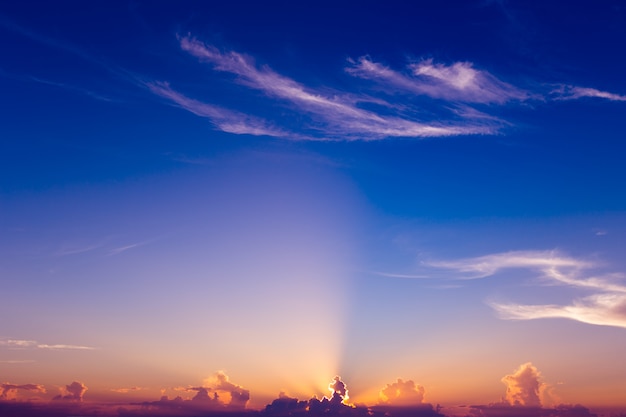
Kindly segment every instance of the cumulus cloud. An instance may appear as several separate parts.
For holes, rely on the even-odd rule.
[[[328,389],[332,394],[330,398],[324,396],[321,400],[315,397],[308,400],[300,401],[296,398],[289,397],[286,393],[281,392],[278,398],[266,406],[262,413],[267,416],[290,416],[305,415],[318,416],[341,415],[347,416],[352,415],[361,417],[367,415],[367,408],[348,405],[345,402],[349,399],[347,385],[343,382],[339,376],[335,376],[329,384]]]
[[[524,91],[502,81],[486,71],[475,69],[473,64],[469,62],[456,62],[450,65],[435,62],[431,58],[409,65],[410,74],[405,74],[391,69],[366,57],[362,57],[355,61],[351,61],[354,65],[347,68],[347,72],[358,77],[375,81],[397,89],[419,95],[424,95],[433,98],[454,101],[489,104],[494,103],[501,104],[513,100],[521,101],[529,99],[531,95]]]
[[[385,388],[380,391],[379,396],[382,403],[397,406],[408,406],[420,404],[424,401],[425,388],[420,385],[416,385],[414,381],[410,380],[404,381],[402,379],[398,379],[397,381],[391,384],[387,384]]]
[[[82,402],[84,394],[87,390],[87,386],[82,383],[83,382],[74,381],[70,384],[60,388],[61,394],[54,397],[53,400],[62,400],[78,402]]]
[[[545,384],[540,381],[540,373],[530,362],[521,365],[513,374],[507,375],[502,378],[502,382],[507,386],[505,397],[509,404],[536,407],[541,407],[540,392],[545,388]]]
[[[333,393],[332,400],[338,398],[343,402],[349,398],[346,384],[342,381],[340,376],[335,376],[332,382],[328,385],[329,390]]]
[[[246,405],[250,398],[250,391],[230,381],[228,376],[224,372],[220,371],[215,374],[214,377],[208,380],[208,381],[216,392],[226,392],[230,397],[229,407],[234,408],[245,408]]]
[[[21,390],[36,393],[46,393],[45,386],[38,384],[12,384],[7,382],[0,385],[0,387],[2,390],[0,394],[0,400],[11,400],[17,398],[17,392]]]
[[[626,328],[626,287],[623,283],[626,276],[620,272],[602,273],[596,272],[603,266],[598,262],[574,258],[557,251],[514,251],[451,261],[439,261],[425,262],[426,266],[451,270],[455,271],[459,279],[473,279],[489,277],[508,269],[526,269],[536,272],[536,279],[545,284],[565,285],[582,290],[593,291],[594,294],[574,299],[569,305],[546,304],[536,305],[528,305],[513,303],[491,302],[490,304],[504,319],[523,320],[547,318],[566,318],[590,324],[622,327]]]

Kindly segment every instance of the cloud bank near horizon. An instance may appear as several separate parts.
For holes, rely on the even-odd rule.
[[[41,400],[19,400],[16,396],[18,390],[36,393],[46,393],[45,386],[36,384],[25,384],[21,385],[6,383],[2,385],[3,394],[0,398],[0,414],[4,411],[25,416],[55,416],[68,413],[90,416],[100,415],[126,417],[131,416],[142,416],[181,417],[201,415],[241,415],[265,417],[328,416],[361,417],[365,416],[382,417],[445,417],[444,408],[424,402],[425,388],[411,380],[398,379],[382,388],[378,405],[348,404],[348,386],[338,375],[327,385],[332,394],[319,399],[315,396],[307,400],[299,400],[282,392],[262,410],[247,410],[243,397],[249,397],[249,391],[234,383],[222,372],[218,372],[200,386],[174,387],[173,391],[197,393],[189,400],[178,396],[172,400],[163,394],[160,400],[137,403],[116,403],[112,405],[82,401],[88,386],[77,381],[60,388],[61,393],[47,403]],[[532,363],[528,362],[521,365],[510,374],[505,375],[501,380],[506,387],[503,397],[498,401],[485,405],[470,405],[468,417],[507,415],[511,417],[527,416],[564,417],[595,417],[588,409],[579,405],[545,405],[555,402],[551,394],[552,387],[543,381],[542,375]],[[220,398],[220,393],[230,393],[230,403]]]

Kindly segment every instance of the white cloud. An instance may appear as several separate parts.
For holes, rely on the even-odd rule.
[[[352,67],[348,68],[347,72],[358,77],[373,80],[409,92],[434,98],[455,101],[477,103],[493,103],[502,104],[508,101],[515,100],[522,101],[531,98],[530,94],[498,79],[488,72],[475,69],[472,63],[466,62],[457,62],[447,66],[443,64],[435,63],[431,58],[408,66],[412,75],[406,75],[391,69],[366,57],[361,57]]]
[[[31,340],[5,339],[7,340],[0,340],[0,346],[5,346],[9,348],[18,349],[36,349],[59,350],[93,350],[97,348],[93,347],[80,345],[62,344],[42,344],[35,341]]]
[[[490,276],[503,269],[512,268],[523,268],[536,269],[544,271],[549,271],[553,268],[560,268],[581,269],[590,267],[594,264],[565,256],[556,251],[512,251],[510,252],[500,253],[477,257],[450,261],[439,261],[425,262],[426,265],[434,267],[455,270],[464,274],[463,278],[482,278]]]
[[[46,344],[39,344],[38,343],[37,348],[41,349],[56,350],[95,350],[96,348],[88,346],[75,345],[59,344],[50,345]]]
[[[188,35],[179,37],[180,48],[202,62],[210,64],[214,71],[231,74],[235,83],[262,92],[267,100],[274,100],[296,114],[299,123],[289,129],[277,126],[293,125],[286,114],[275,116],[283,119],[271,121],[192,98],[172,88],[165,82],[139,82],[153,93],[192,113],[209,119],[217,129],[228,133],[278,137],[299,140],[335,141],[376,140],[398,137],[417,138],[440,137],[481,134],[496,134],[509,123],[490,113],[494,106],[515,102],[561,100],[592,96],[621,101],[626,97],[587,88],[560,86],[561,92],[528,91],[503,81],[487,71],[478,69],[470,62],[454,62],[448,65],[429,59],[409,64],[403,71],[396,71],[367,57],[351,60],[347,72],[357,77],[374,81],[388,99],[396,93],[404,93],[402,101],[396,98],[390,101],[361,94],[308,86],[278,73],[266,65],[260,65],[250,56],[234,51],[224,51]],[[474,105],[490,105],[479,110]],[[419,95],[431,100],[416,100]]]
[[[575,320],[588,324],[619,327],[626,328],[626,295],[622,294],[612,294],[598,294],[576,300],[570,305],[563,306],[557,305],[531,305],[491,303],[490,305],[499,313],[502,318],[514,320],[523,320],[549,318],[563,318]]]
[[[626,95],[621,95],[613,93],[607,92],[592,88],[583,87],[568,85],[558,85],[557,88],[553,89],[550,93],[555,100],[573,100],[587,97],[604,99],[612,101],[626,101]]]
[[[522,320],[549,318],[566,318],[589,324],[622,327],[626,327],[626,286],[622,283],[625,277],[623,273],[611,273],[597,274],[591,273],[601,267],[600,263],[573,258],[556,251],[515,251],[451,261],[427,262],[427,266],[452,270],[460,274],[457,278],[466,279],[486,278],[507,269],[528,269],[538,273],[537,277],[549,283],[565,285],[587,291],[592,290],[594,294],[575,299],[568,305],[547,304],[541,305],[526,305],[514,303],[501,303],[493,302],[489,304],[505,319]]]
[[[146,83],[146,85],[154,94],[170,100],[178,106],[196,115],[210,119],[219,129],[225,132],[237,134],[246,134],[258,136],[292,137],[297,136],[272,126],[262,119],[254,117],[241,113],[227,110],[220,107],[204,103],[190,98],[172,89],[168,83],[158,82]]]

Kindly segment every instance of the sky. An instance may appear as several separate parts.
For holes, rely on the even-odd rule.
[[[623,1],[533,2],[497,0],[439,1],[136,1],[26,1],[1,3],[0,9],[0,412],[68,413],[65,407],[79,407],[82,414],[158,415],[266,409],[271,414],[365,408],[375,413],[395,405],[416,407],[424,415],[532,415],[608,415],[626,411],[626,258],[626,144],[626,54],[626,5]],[[305,401],[328,398],[322,407]]]

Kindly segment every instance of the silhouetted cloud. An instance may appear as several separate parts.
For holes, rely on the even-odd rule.
[[[227,375],[220,371],[213,376],[205,380],[203,385],[198,386],[178,387],[170,388],[175,391],[197,392],[191,399],[186,400],[179,396],[172,399],[165,395],[163,389],[161,398],[157,401],[148,401],[136,404],[140,406],[140,410],[125,410],[126,415],[179,415],[183,416],[194,415],[198,413],[243,412],[250,398],[250,391],[230,381]]]
[[[379,394],[381,403],[397,406],[407,406],[421,404],[423,401],[425,392],[425,388],[420,385],[416,385],[414,381],[410,380],[404,381],[402,379],[398,379],[397,381],[391,384],[387,384],[386,387],[381,390]]]
[[[572,405],[562,404],[552,408],[516,406],[504,403],[486,405],[478,405],[470,406],[469,417],[599,417],[587,408],[580,405]]]
[[[342,402],[343,402],[349,398],[346,384],[342,381],[340,376],[335,376],[333,380],[329,385],[329,390],[333,391],[333,397],[338,396],[340,397]]]

